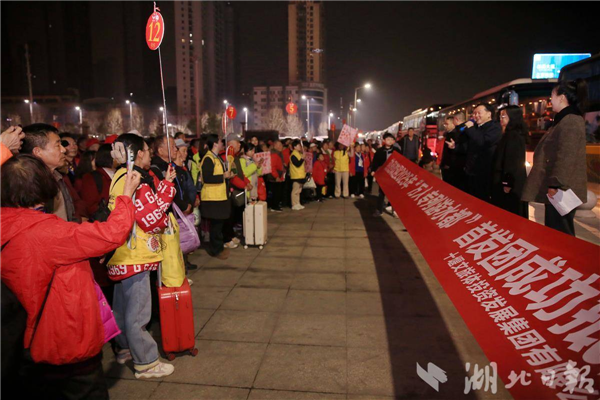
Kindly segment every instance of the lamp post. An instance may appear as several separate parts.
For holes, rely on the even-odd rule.
[[[77,106],[75,108],[79,113],[79,119],[80,129],[80,133],[83,134],[83,124],[82,111],[81,107]]]
[[[228,107],[229,102],[226,100],[223,101],[225,109],[225,111]]]
[[[24,102],[29,105],[30,119],[30,120],[32,124],[34,123],[33,118],[33,102],[31,100],[25,99]]]
[[[133,104],[130,100],[126,100],[126,104],[128,104],[130,109],[130,131],[133,130],[133,113],[132,108],[133,110]]]
[[[243,110],[245,114],[245,129],[248,130],[248,109],[245,107]]]
[[[354,107],[354,112],[356,113],[356,107],[358,102],[360,102],[360,99],[358,99],[358,91],[362,89],[369,89],[371,88],[371,84],[369,83],[367,83],[362,86],[355,88],[355,93],[354,102],[353,109]],[[355,118],[356,114],[355,114],[354,114],[353,121],[354,127],[356,127],[356,122]]]
[[[334,115],[331,111],[328,116],[328,129],[331,129],[331,119]]]

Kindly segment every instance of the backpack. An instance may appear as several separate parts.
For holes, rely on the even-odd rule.
[[[92,222],[96,221],[103,222],[107,221],[111,211],[108,207],[108,203],[103,197],[98,204],[98,209],[90,216],[89,221]],[[97,171],[92,171],[91,174],[95,182],[99,194],[102,194],[103,186],[103,182],[101,174]]]

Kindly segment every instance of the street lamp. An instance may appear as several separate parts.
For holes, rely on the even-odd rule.
[[[225,108],[226,110],[228,106],[228,104],[229,104],[227,100],[225,100],[223,101]]]
[[[334,115],[331,111],[328,116],[328,129],[331,129],[331,119]]]
[[[24,102],[29,105],[30,117],[30,122],[33,123],[33,102],[28,99],[25,99]]]
[[[362,86],[355,88],[355,95],[354,108],[356,108],[357,103],[361,101],[358,98],[358,91],[362,89],[369,89],[373,86],[369,83],[367,83]],[[355,127],[356,127],[356,113],[353,118],[353,122]]]
[[[245,106],[243,110],[245,114],[245,129],[248,130],[248,110]]]
[[[82,111],[81,107],[77,106],[75,108],[79,113],[80,132],[82,135],[83,133],[83,126]]]
[[[128,104],[130,109],[130,130],[133,130],[133,118],[132,114],[133,102],[129,101],[131,100],[126,100],[126,104]]]

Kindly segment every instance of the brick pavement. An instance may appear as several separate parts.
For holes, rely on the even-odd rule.
[[[226,262],[212,258],[200,249],[189,258],[201,268],[191,274],[198,356],[182,355],[174,360],[175,373],[163,379],[148,381],[135,380],[131,365],[119,366],[106,345],[104,361],[112,399],[305,399],[474,398],[473,393],[464,396],[465,361],[487,366],[488,361],[429,268],[400,221],[386,214],[383,218],[373,218],[374,198],[366,199],[329,200],[324,203],[311,203],[299,212],[269,213],[269,241],[264,250],[236,248]],[[427,362],[433,362],[447,372],[449,380],[437,393],[416,376],[416,361],[426,368]],[[497,399],[511,398],[500,381]],[[484,393],[477,393],[478,398],[489,397]],[[160,331],[155,323],[150,331]],[[154,332],[160,347],[159,332]]]

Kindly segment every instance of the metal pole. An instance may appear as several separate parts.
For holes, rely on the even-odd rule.
[[[356,120],[356,114],[354,111],[355,108],[357,108],[357,100],[358,100],[357,96],[358,88],[356,88],[355,91],[355,96],[354,101],[353,110],[352,110],[354,114],[352,116],[352,122],[354,127],[356,127],[356,123],[355,118]]]
[[[310,99],[307,97],[307,133],[307,138],[308,138],[310,130]]]
[[[194,60],[195,66],[194,70],[195,78],[195,95],[196,105],[195,109],[196,119],[196,127],[197,137],[200,138],[201,134],[200,108],[200,90],[199,85],[200,87],[199,78],[199,61],[197,57]]]
[[[30,119],[30,123],[34,123],[33,118],[33,105],[32,84],[31,72],[30,63],[30,59],[28,47],[28,45],[26,42],[25,47],[25,54],[26,58],[27,74],[28,79],[29,95],[29,103]]]
[[[80,133],[83,134],[83,123],[82,114],[82,110],[80,107],[79,111],[80,121]]]
[[[245,129],[248,130],[248,111],[246,108],[245,113]]]

